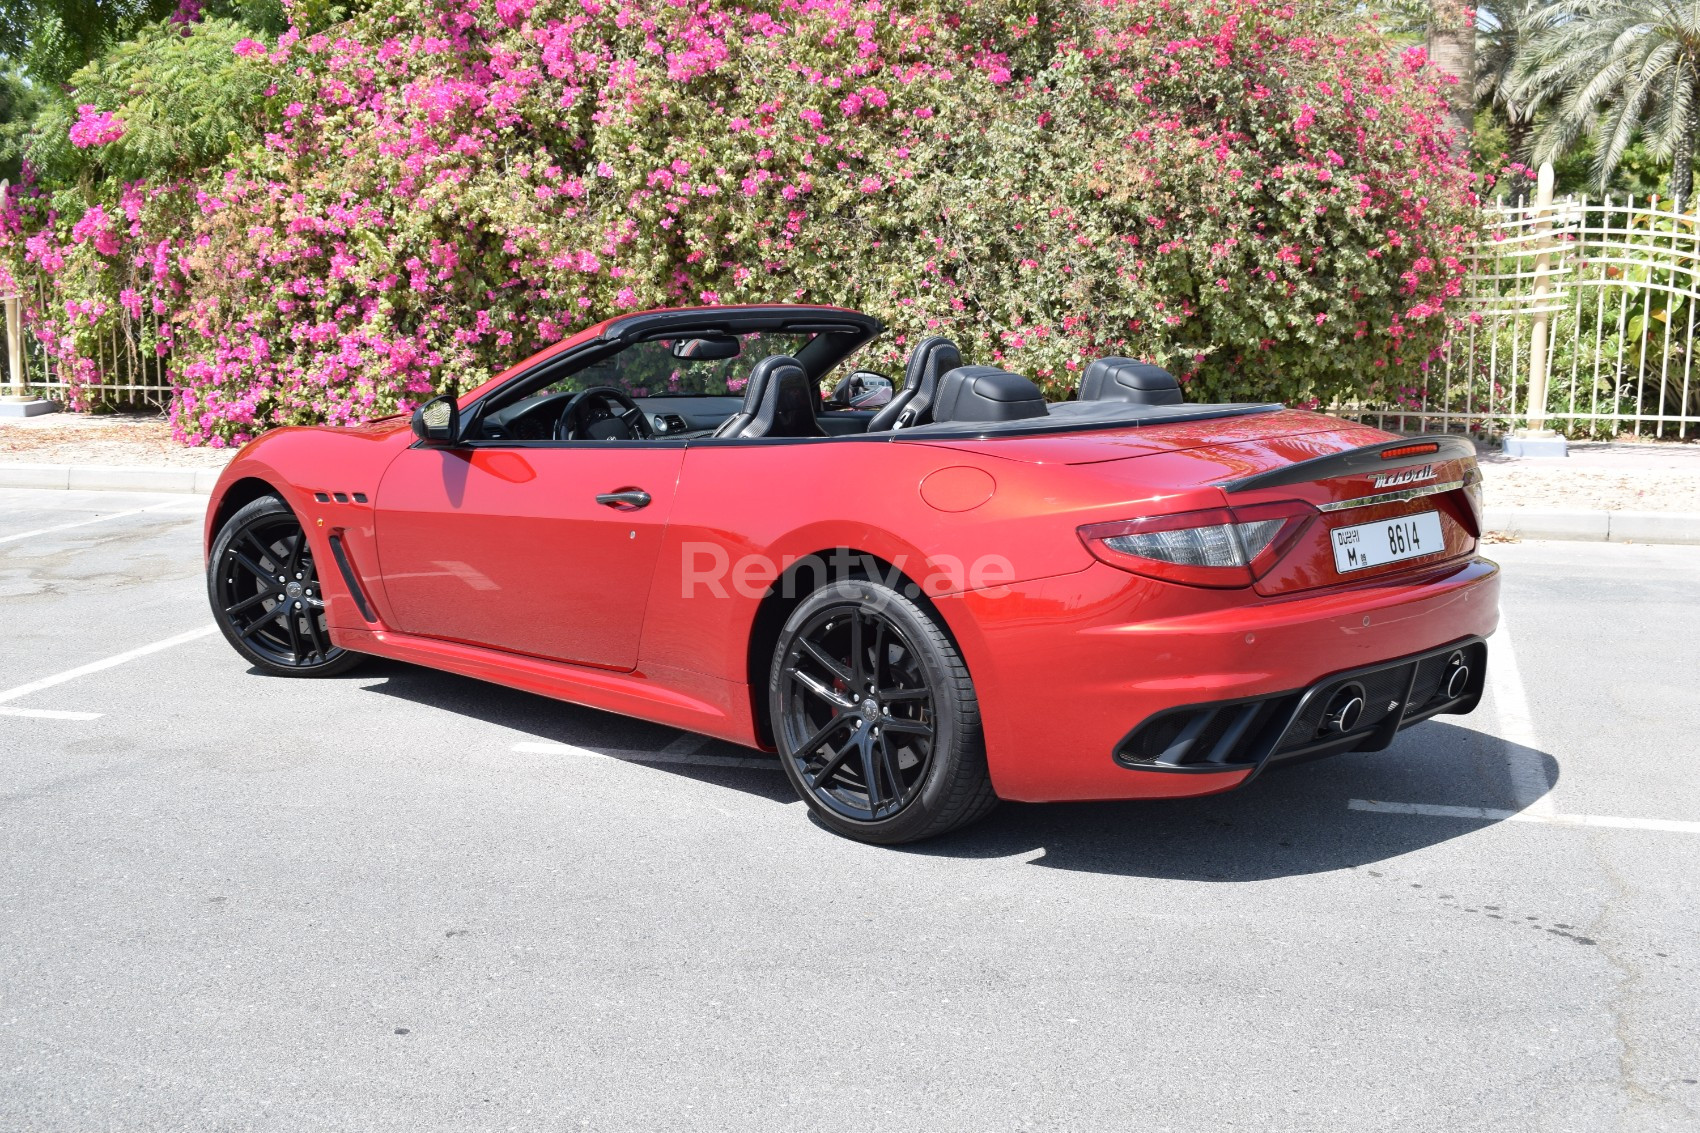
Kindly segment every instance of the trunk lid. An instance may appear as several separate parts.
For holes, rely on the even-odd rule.
[[[1279,466],[1220,484],[1231,506],[1297,498],[1319,510],[1293,546],[1254,586],[1259,593],[1270,595],[1371,581],[1390,576],[1424,572],[1474,554],[1481,532],[1480,476],[1472,443],[1460,437],[1438,436],[1394,439],[1341,450],[1283,467]]]
[[[1205,492],[1231,507],[1298,500],[1318,509],[1282,557],[1253,585],[1257,593],[1270,596],[1332,586],[1348,586],[1398,575],[1423,573],[1474,553],[1481,533],[1480,482],[1472,442],[1455,436],[1409,438],[1318,414],[1291,410],[1226,418],[949,443],[984,456],[1039,464],[1092,465],[1094,471],[1172,494],[1177,510],[1201,506]],[[1347,546],[1370,552],[1368,565],[1335,559],[1335,531]],[[1397,548],[1398,559],[1384,562],[1369,540],[1417,540]],[[1395,519],[1407,521],[1391,534],[1384,525]]]

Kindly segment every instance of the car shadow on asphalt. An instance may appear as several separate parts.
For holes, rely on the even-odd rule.
[[[515,739],[567,744],[631,760],[652,769],[733,789],[778,803],[798,803],[798,798],[781,772],[776,756],[703,736],[697,754],[713,758],[772,759],[772,769],[645,761],[635,753],[658,753],[682,736],[678,728],[578,705],[471,678],[388,659],[373,658],[338,679],[364,684],[366,691],[474,719],[519,733]]]
[[[1543,777],[1549,792],[1560,772],[1553,756],[1509,743],[1462,725],[1433,719],[1402,733],[1386,752],[1353,754],[1270,770],[1239,790],[1199,798],[1063,804],[1003,804],[988,820],[946,838],[902,848],[905,852],[943,857],[1000,858],[1031,854],[1029,864],[1067,870],[1178,880],[1225,882],[1259,881],[1366,866],[1473,834],[1504,819],[1492,817],[1452,817],[1362,809],[1362,804],[1387,803],[1513,811],[1532,800],[1519,798],[1507,765],[1520,764],[1524,781]]]
[[[1027,857],[1027,864],[1067,870],[1176,880],[1248,882],[1367,866],[1471,834],[1504,819],[1384,812],[1348,806],[1353,801],[1517,811],[1524,804],[1509,768],[1519,765],[1525,791],[1530,780],[1556,784],[1560,765],[1550,754],[1510,744],[1460,723],[1437,719],[1412,727],[1384,752],[1353,754],[1271,770],[1239,790],[1201,798],[1092,803],[1004,804],[977,825],[925,842],[894,848],[894,852],[943,858],[986,859]],[[680,736],[676,729],[417,666],[375,659],[342,678],[367,682],[365,690],[479,720],[537,739],[614,753],[659,752]],[[724,767],[642,761],[644,766],[794,807],[798,799],[779,769]],[[760,757],[753,750],[709,739],[700,754],[715,757]]]

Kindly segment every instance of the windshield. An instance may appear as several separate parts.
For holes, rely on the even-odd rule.
[[[574,391],[600,385],[612,386],[635,398],[741,396],[755,365],[765,358],[778,355],[796,356],[814,337],[813,333],[751,332],[731,338],[713,339],[669,338],[636,343],[599,362],[591,364],[547,388],[546,392]],[[734,356],[717,356],[735,348]]]

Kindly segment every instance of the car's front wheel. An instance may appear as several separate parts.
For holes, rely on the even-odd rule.
[[[787,776],[821,822],[846,836],[871,843],[898,844],[936,836],[981,818],[997,804],[987,770],[977,702],[970,676],[954,644],[924,608],[891,588],[873,581],[847,580],[830,584],[804,598],[781,631],[770,670],[769,697],[775,739]]]
[[[296,516],[280,498],[268,496],[249,502],[226,521],[215,538],[207,568],[209,597],[219,628],[236,651],[266,673],[289,676],[326,676],[344,672],[363,658],[331,643],[316,565],[307,536]]]

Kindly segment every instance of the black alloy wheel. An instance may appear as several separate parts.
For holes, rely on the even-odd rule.
[[[208,562],[208,590],[215,617],[226,638],[237,651],[267,673],[295,676],[324,676],[344,671],[360,661],[362,656],[333,645],[326,625],[324,602],[310,543],[298,519],[279,498],[268,496],[249,503],[234,514],[219,531]]]
[[[851,580],[831,584],[806,598],[788,620],[777,647],[770,679],[770,705],[775,737],[787,775],[823,824],[858,840],[890,844],[931,837],[981,817],[996,803],[987,772],[973,686],[954,646],[925,610],[893,589],[871,581]]]

